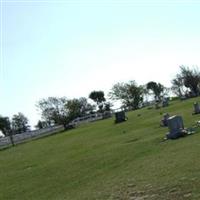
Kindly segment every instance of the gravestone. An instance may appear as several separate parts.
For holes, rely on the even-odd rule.
[[[171,116],[173,117],[169,117],[167,121],[169,130],[169,133],[165,136],[167,136],[167,139],[176,139],[185,135],[186,133],[185,129],[184,131],[184,126],[182,117],[180,116]]]
[[[198,102],[195,102],[194,105],[194,114],[199,114],[200,112],[200,107]]]
[[[162,102],[162,107],[166,107],[169,106],[169,102],[168,98],[164,98]]]
[[[127,120],[127,118],[124,111],[119,111],[121,112],[116,112],[115,115],[115,123],[118,123],[123,122]]]
[[[164,127],[168,126],[168,120],[170,116],[168,113],[165,113],[163,116],[163,117],[160,124],[162,125],[160,126],[166,126]]]

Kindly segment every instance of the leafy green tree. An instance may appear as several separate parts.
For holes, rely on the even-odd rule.
[[[80,110],[81,116],[92,113],[94,112],[95,106],[94,106],[89,103],[88,104],[87,98],[83,97],[82,97],[78,99],[80,104]]]
[[[183,77],[181,77],[178,73],[176,76],[176,78],[175,78],[171,81],[172,85],[172,90],[176,95],[180,97],[184,96],[185,91],[184,90],[184,81]]]
[[[183,79],[184,85],[187,89],[188,87],[192,93],[196,96],[200,95],[199,94],[200,78],[200,72],[196,69],[189,69],[189,68],[185,66],[182,66],[180,67],[181,71],[181,76]]]
[[[0,116],[0,129],[5,136],[9,135],[9,134],[11,131],[11,123],[8,117],[6,117]]]
[[[109,94],[110,98],[114,100],[120,100],[122,103],[123,107],[127,107],[130,109],[138,109],[140,105],[143,101],[143,90],[142,86],[137,86],[136,82],[134,81],[130,81],[127,83],[116,83],[112,88]]]
[[[109,101],[105,102],[104,107],[104,111],[111,111],[111,107],[114,105],[110,102]]]
[[[55,124],[62,125],[66,128],[70,121],[80,116],[87,114],[93,110],[93,106],[88,103],[86,98],[74,99],[68,99],[64,97],[59,98],[55,97],[48,97],[47,99],[43,99],[38,102],[37,106],[41,112],[43,120],[44,119],[50,125],[52,121]]]
[[[149,94],[149,90],[148,90],[146,85],[142,85],[141,87],[143,96],[143,100],[147,102],[148,100]]]
[[[53,121],[53,124],[62,125],[66,128],[68,123],[70,122],[69,114],[69,110],[67,108],[66,110],[67,99],[64,97],[48,97],[48,98],[40,100],[36,105],[37,107],[41,112],[42,118],[50,125],[51,125]]]
[[[105,95],[104,97],[104,92],[102,91],[93,91],[89,94],[89,98],[93,100],[97,105],[98,107],[100,112],[104,111],[103,110],[104,104],[105,101],[106,103]]]
[[[155,81],[151,81],[147,83],[147,89],[152,91],[154,95],[155,100],[156,100],[160,101],[162,96],[161,96],[164,90],[164,86],[162,84],[154,82]]]
[[[37,122],[37,126],[36,124],[35,128],[40,129],[46,128],[50,125],[45,121],[38,120],[40,121]]]
[[[66,110],[68,110],[68,116],[70,119],[71,120],[72,120],[79,116],[80,114],[80,104],[78,100],[79,99],[70,99],[72,100],[67,100],[66,104],[65,105]]]
[[[29,126],[27,117],[23,116],[25,115],[19,112],[18,114],[14,115],[13,114],[12,121],[12,132],[15,134],[17,134],[25,132],[29,130],[30,130],[30,126]]]
[[[179,96],[181,96],[186,95],[186,91],[184,90],[185,88],[189,89],[190,93],[190,95],[195,96],[199,96],[200,92],[200,74],[199,70],[194,68],[192,69],[191,69],[188,67],[183,65],[181,66],[180,67],[180,71],[172,81],[172,90]]]
[[[66,109],[70,110],[69,111],[69,116],[71,120],[72,120],[78,117],[83,116],[87,114],[92,113],[93,109],[94,111],[94,106],[92,106],[92,105],[88,103],[86,98],[82,97],[83,98],[75,99],[67,100],[66,106]]]

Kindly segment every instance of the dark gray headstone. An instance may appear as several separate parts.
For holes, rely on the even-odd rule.
[[[181,116],[171,116],[173,117],[169,117],[167,121],[169,130],[169,134],[168,132],[167,137],[169,139],[175,139],[180,137],[184,135],[184,127],[183,120]]]
[[[200,112],[200,107],[198,102],[195,102],[194,105],[194,114],[199,114]]]
[[[184,129],[183,120],[181,116],[171,116],[173,117],[169,117],[168,120],[168,127],[170,132],[177,131],[181,129]]]
[[[126,121],[127,118],[124,111],[119,111],[121,112],[116,112],[115,115],[115,123],[118,123]]]

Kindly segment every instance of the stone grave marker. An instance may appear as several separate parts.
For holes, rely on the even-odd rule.
[[[125,114],[125,111],[119,111],[121,112],[116,112],[115,115],[115,123],[118,123],[123,122],[127,120],[127,118]]]
[[[184,130],[184,126],[182,117],[180,116],[171,116],[173,117],[169,117],[167,121],[169,130],[169,133],[167,133],[167,139],[175,139],[183,136],[186,135],[186,131]]]
[[[199,114],[200,112],[200,107],[198,102],[195,102],[194,105],[194,114]]]

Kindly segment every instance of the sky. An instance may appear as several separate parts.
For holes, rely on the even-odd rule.
[[[126,82],[134,79],[139,85],[154,80],[170,88],[171,81],[179,70],[179,65],[200,66],[200,0],[122,0],[49,0],[45,1],[17,0],[0,0],[1,30],[0,103],[0,115],[12,117],[12,115],[21,112],[27,116],[32,126],[36,124],[40,116],[35,105],[40,99],[52,96],[72,98],[87,97],[92,90],[102,90],[107,94],[114,84],[118,82]]]

